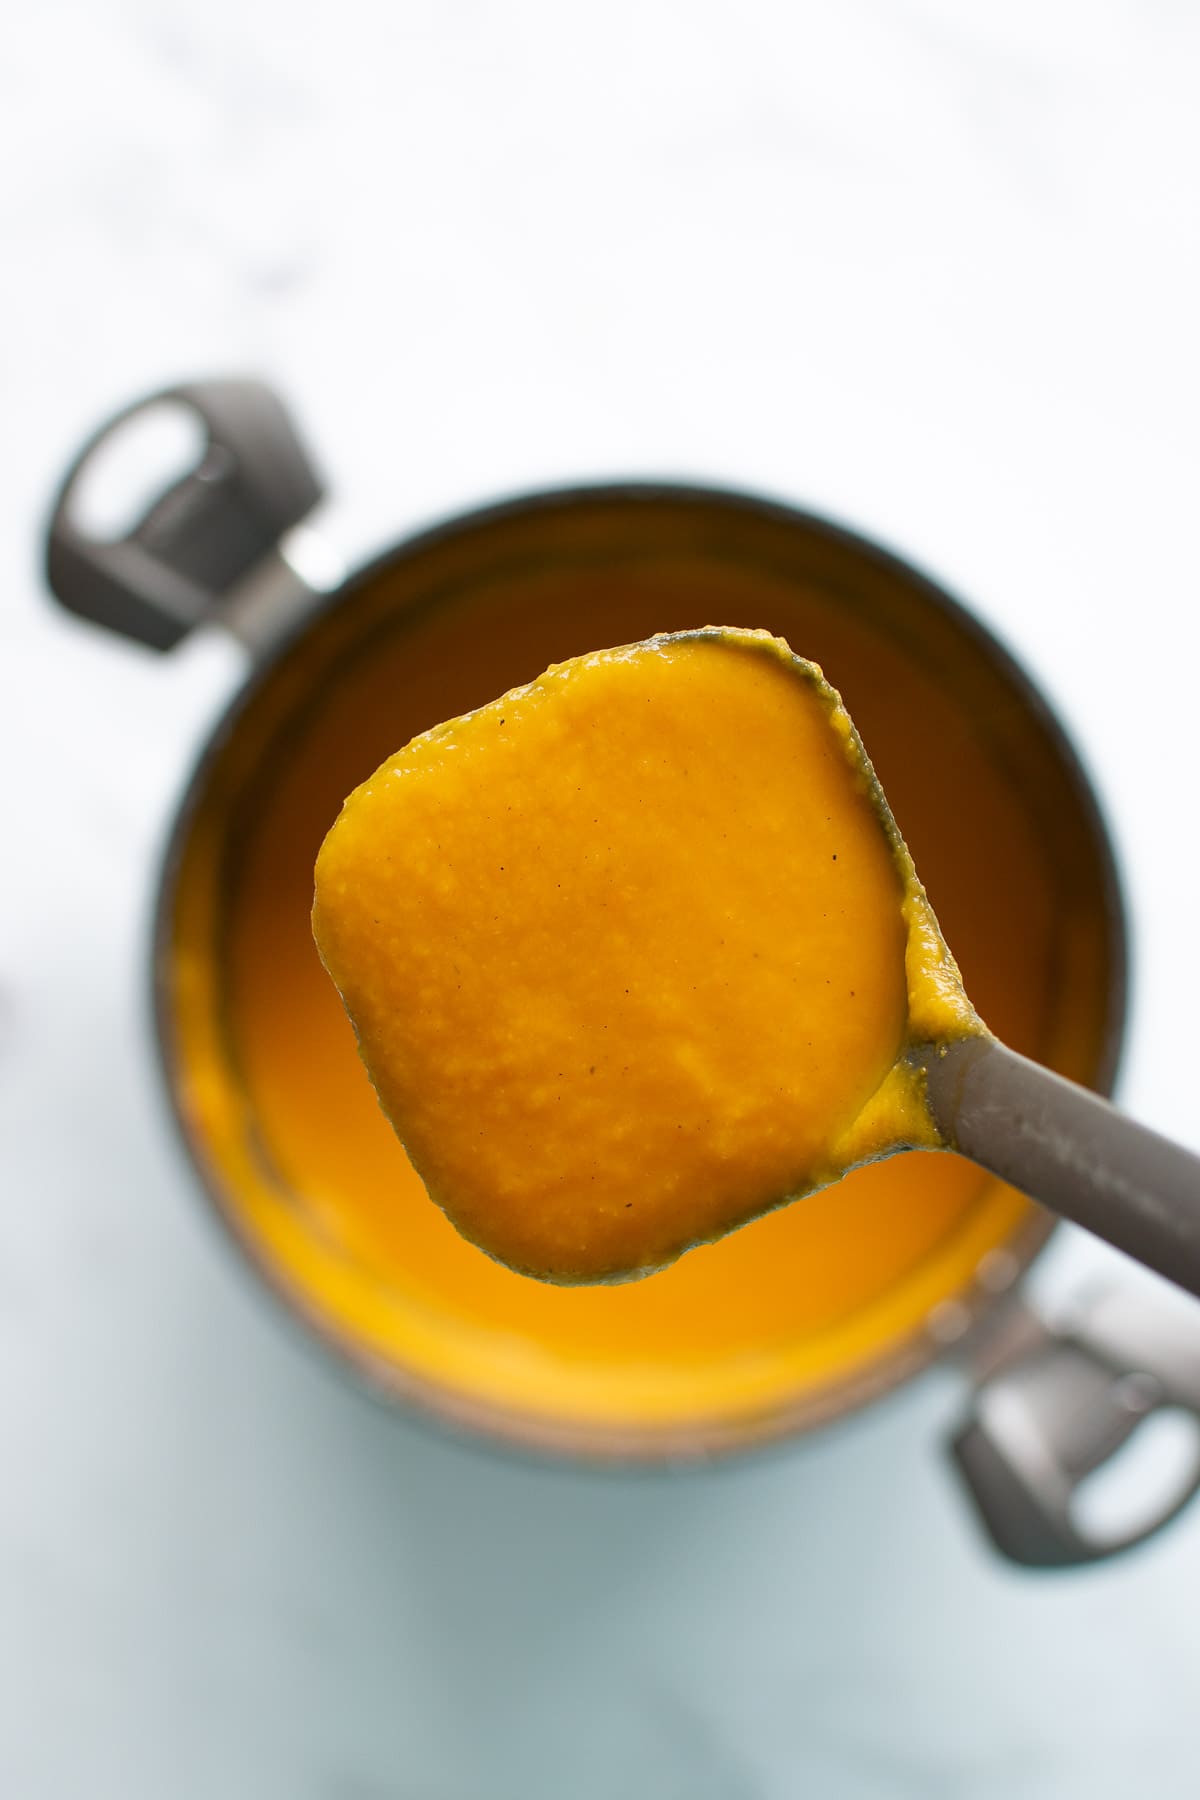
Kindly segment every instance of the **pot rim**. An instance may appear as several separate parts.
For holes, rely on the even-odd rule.
[[[1111,931],[1108,1012],[1094,1086],[1111,1096],[1119,1068],[1128,1018],[1129,922],[1111,831],[1086,766],[1055,710],[1007,645],[961,601],[906,557],[847,525],[789,502],[720,484],[655,480],[579,482],[524,492],[440,518],[376,553],[333,589],[316,597],[255,660],[202,743],[177,805],[159,868],[152,938],[152,1005],[159,1066],[175,1131],[223,1234],[291,1317],[330,1352],[334,1362],[380,1400],[401,1403],[413,1417],[476,1443],[566,1464],[627,1470],[711,1463],[780,1444],[863,1408],[947,1355],[952,1343],[925,1323],[864,1369],[760,1413],[723,1420],[617,1426],[594,1420],[558,1420],[479,1399],[386,1360],[332,1326],[306,1295],[273,1264],[234,1212],[181,1105],[177,1053],[171,1030],[170,963],[173,908],[183,851],[207,791],[211,766],[265,681],[303,637],[387,570],[409,563],[437,545],[506,520],[589,505],[641,506],[659,504],[730,509],[793,527],[829,542],[903,581],[980,649],[1046,731],[1071,787],[1101,867],[1103,912]],[[955,1310],[955,1347],[1005,1303],[1056,1228],[1053,1216],[1036,1209],[1001,1249],[1010,1260],[1002,1284],[977,1278],[947,1299]]]

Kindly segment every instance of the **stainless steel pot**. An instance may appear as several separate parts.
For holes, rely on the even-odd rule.
[[[322,493],[281,402],[255,381],[189,383],[142,400],[104,425],[77,456],[52,509],[47,563],[50,586],[67,609],[162,652],[197,625],[217,622],[240,639],[252,655],[246,685],[216,727],[183,799],[161,877],[154,964],[159,1040],[166,1083],[187,1151],[226,1226],[271,1287],[376,1389],[449,1423],[510,1443],[592,1462],[693,1462],[799,1433],[877,1396],[940,1357],[952,1355],[972,1377],[971,1403],[949,1442],[984,1527],[1001,1550],[1024,1565],[1063,1566],[1096,1560],[1142,1540],[1176,1514],[1200,1483],[1200,1456],[1133,1527],[1099,1535],[1084,1528],[1076,1504],[1081,1485],[1162,1407],[1200,1414],[1200,1315],[1164,1311],[1133,1292],[1112,1291],[1078,1307],[1069,1328],[1053,1330],[1021,1296],[1020,1278],[1049,1235],[1050,1221],[1032,1210],[979,1261],[972,1282],[940,1300],[884,1357],[817,1392],[800,1392],[749,1419],[619,1429],[580,1419],[549,1420],[467,1393],[368,1349],[319,1309],[245,1224],[184,1092],[175,947],[183,872],[200,833],[218,829],[215,795],[229,786],[232,750],[257,732],[262,755],[277,693],[303,693],[336,675],[340,660],[399,610],[444,605],[483,569],[520,574],[559,564],[618,573],[666,551],[703,567],[722,559],[806,586],[889,634],[919,638],[923,657],[962,688],[962,703],[1011,760],[1033,809],[1053,806],[1062,879],[1080,895],[1080,942],[1062,942],[1063,984],[1075,982],[1068,1023],[1086,1049],[1078,1074],[1109,1092],[1125,1023],[1126,923],[1111,846],[1086,776],[1043,697],[984,628],[924,575],[860,537],[820,519],[767,501],[710,490],[640,484],[536,494],[452,520],[389,551],[331,594],[317,594],[292,567],[283,542]],[[79,487],[98,456],[130,420],[163,405],[185,408],[202,423],[205,447],[197,465],[167,488],[131,533],[103,542],[78,523]]]

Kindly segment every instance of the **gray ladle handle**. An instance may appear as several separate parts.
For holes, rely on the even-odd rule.
[[[1105,1101],[989,1038],[970,1038],[931,1052],[925,1063],[928,1101],[934,1121],[952,1147],[1057,1213],[1083,1227],[1200,1297],[1200,1158],[1124,1116]]]

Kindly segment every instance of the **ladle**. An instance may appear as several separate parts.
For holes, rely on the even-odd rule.
[[[314,934],[355,1026],[382,1103],[431,1193],[463,1233],[515,1269],[560,1282],[628,1279],[880,1156],[908,1149],[953,1150],[1200,1296],[1200,1159],[997,1041],[975,1013],[851,718],[820,670],[765,633],[706,627],[584,657],[410,743],[349,798],[318,857]]]

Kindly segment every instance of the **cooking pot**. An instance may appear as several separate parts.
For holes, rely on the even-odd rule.
[[[342,795],[410,735],[536,675],[549,662],[660,630],[711,623],[770,627],[825,665],[859,723],[981,1011],[1021,1048],[1105,1093],[1112,1089],[1126,1016],[1126,921],[1111,843],[1083,768],[1042,694],[989,632],[925,574],[855,533],[784,504],[735,492],[649,482],[566,488],[492,504],[409,537],[328,593],[303,580],[288,546],[323,491],[279,398],[254,380],[185,383],[141,401],[105,424],[76,458],[52,510],[47,561],[50,588],[70,611],[163,653],[202,624],[232,632],[248,651],[247,679],[215,726],[182,797],[162,866],[151,960],[160,1062],[185,1152],[232,1239],[286,1306],[378,1392],[439,1421],[508,1446],[596,1464],[693,1464],[793,1437],[873,1400],[941,1358],[954,1358],[970,1379],[969,1403],[949,1436],[953,1458],[991,1540],[1016,1562],[1044,1566],[1091,1562],[1140,1541],[1176,1514],[1200,1482],[1196,1454],[1130,1523],[1098,1530],[1079,1501],[1087,1482],[1155,1412],[1200,1414],[1200,1316],[1119,1287],[1087,1299],[1054,1328],[1028,1303],[1021,1280],[1053,1229],[1039,1209],[950,1157],[904,1157],[905,1205],[892,1206],[872,1171],[770,1219],[631,1290],[546,1291],[496,1268],[454,1237],[423,1196],[389,1219],[407,1167],[381,1120],[307,930],[313,852]],[[137,418],[183,409],[200,426],[201,450],[126,536],[105,539],[81,522],[80,491],[97,461]],[[800,1246],[808,1284],[790,1312],[788,1261]]]

